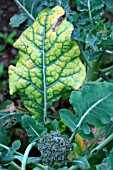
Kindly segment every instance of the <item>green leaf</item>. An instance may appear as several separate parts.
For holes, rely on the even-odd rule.
[[[10,25],[13,27],[18,27],[24,22],[25,22],[28,17],[26,15],[22,14],[18,14],[14,15],[13,17],[11,17],[10,21]]]
[[[64,109],[60,111],[60,116],[65,125],[66,125],[70,128],[71,128],[72,131],[74,131],[76,127],[77,121],[77,120],[76,116],[69,111],[69,110]]]
[[[98,47],[96,46],[102,41],[98,41],[98,38],[95,36],[89,36],[91,37],[87,37],[86,40],[87,45],[89,45],[91,49],[95,51],[95,52],[98,51]]]
[[[37,15],[37,11],[36,7],[38,3],[38,0],[15,0],[15,1],[23,13],[27,15],[25,16],[28,16],[31,20],[35,21],[35,19]]]
[[[6,41],[6,45],[7,44],[13,45],[14,41],[14,37],[16,36],[16,31],[12,31],[14,32],[11,32],[8,36],[5,41]]]
[[[10,128],[12,126],[18,122],[20,121],[21,116],[22,116],[26,113],[16,109],[10,110],[9,111],[7,109],[3,111],[5,112],[3,112],[1,110],[0,115],[0,143],[5,144],[3,145],[7,145],[10,141],[11,133],[9,133],[6,129]],[[11,101],[7,101],[8,103]],[[6,112],[4,111],[8,111],[7,112]]]
[[[105,128],[105,136],[106,138],[113,133],[113,121],[111,121]]]
[[[59,125],[57,119],[55,119],[52,123],[54,130],[55,131],[59,130]]]
[[[26,115],[22,117],[22,124],[23,128],[27,131],[28,136],[30,137],[30,141],[32,141],[36,140],[42,135],[45,130],[46,132],[46,129],[42,126],[44,125],[39,124],[38,121],[35,120],[29,116]]]
[[[21,144],[22,143],[18,140],[14,141],[12,144],[12,148],[13,146],[14,150],[18,150],[20,148]]]
[[[2,76],[4,69],[4,63],[2,61],[0,64],[0,78]]]
[[[95,0],[84,0],[80,1],[82,0],[77,0],[77,9],[82,12],[85,11],[92,11],[100,9],[104,6],[104,1],[102,0],[97,0],[99,1]]]
[[[2,164],[6,164],[12,161],[13,161],[14,157],[14,155],[13,157],[14,152],[13,148],[10,148],[10,149],[3,151],[1,157],[1,162]]]
[[[76,159],[73,159],[72,161],[76,166],[80,168],[89,169],[90,167],[90,166],[86,158],[84,157],[80,157]]]
[[[7,131],[6,131],[4,127],[1,126],[1,123],[0,126],[0,143],[6,145],[8,145],[11,139],[11,134]]]
[[[104,1],[102,0],[84,0],[80,1],[82,0],[77,0],[77,9],[81,12],[79,16],[80,20],[79,18],[79,25],[86,25],[86,28],[88,24],[88,29],[92,26],[91,30],[92,29],[94,29],[95,25],[95,23],[97,23],[99,18],[100,20],[103,14]],[[91,31],[90,29],[89,31]]]
[[[23,100],[25,107],[35,114],[37,119],[42,121],[43,114],[45,119],[47,112],[47,108],[49,108],[52,102],[59,99],[64,94],[68,92],[73,89],[77,90],[83,83],[85,79],[86,75],[85,67],[82,63],[78,56],[80,53],[79,47],[77,43],[71,40],[71,34],[73,29],[73,25],[64,18],[65,11],[61,7],[57,6],[52,9],[46,9],[39,14],[34,24],[24,31],[18,40],[15,42],[14,47],[19,49],[20,58],[17,63],[16,67],[12,66],[9,67],[9,74],[10,94],[18,92]]]
[[[113,109],[112,100],[113,102],[113,84],[107,83],[108,82],[104,82],[102,83],[96,83],[92,85],[88,86],[89,85],[85,85],[81,91],[73,91],[71,94],[70,98],[70,102],[72,105],[76,113],[75,118],[76,116],[77,123],[73,118],[75,125],[75,126],[79,133],[85,134],[85,135],[90,133],[90,129],[88,128],[89,124],[91,124],[97,127],[101,127],[104,126],[109,123],[113,115],[112,111]],[[62,115],[67,113],[71,111],[66,111],[64,108],[62,111]],[[67,120],[68,123],[68,121],[67,117],[65,121],[63,118],[64,124]],[[69,123],[66,125],[70,127]],[[71,113],[70,114],[71,116]]]
[[[107,8],[108,11],[113,12],[113,1],[111,0],[107,1],[109,0],[105,0],[105,4]]]
[[[4,168],[1,164],[0,167],[0,169],[2,170],[6,170],[8,169]]]
[[[112,170],[113,168],[113,147],[108,157],[104,158],[101,164],[97,165],[96,166],[96,170]]]

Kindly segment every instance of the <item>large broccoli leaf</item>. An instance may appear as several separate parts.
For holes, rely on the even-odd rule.
[[[38,16],[34,24],[24,31],[18,40],[14,44],[15,48],[19,49],[20,58],[15,68],[12,64],[9,68],[9,76],[10,94],[18,92],[23,100],[25,107],[37,115],[38,119],[41,120],[43,116],[43,114],[45,118],[47,113],[47,109],[51,104],[52,102],[56,100],[68,91],[74,89],[76,90],[83,84],[86,74],[85,68],[78,57],[80,53],[79,47],[76,42],[71,41],[71,35],[73,28],[72,24],[66,20],[65,15],[65,11],[61,7],[57,6],[55,8],[43,10]]]
[[[81,135],[88,137],[88,136],[91,133],[89,125],[92,125],[98,128],[106,125],[109,123],[113,116],[113,84],[105,82],[101,82],[103,83],[96,83],[92,85],[89,86],[87,85],[84,86],[81,91],[73,91],[71,94],[70,98],[70,102],[74,109],[76,113],[75,116],[71,111],[64,109],[63,108],[60,112],[60,115],[62,120],[67,126],[71,128],[72,131],[76,131],[77,132]]]

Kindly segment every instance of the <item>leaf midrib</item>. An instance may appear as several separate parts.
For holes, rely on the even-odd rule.
[[[43,79],[44,93],[43,92],[44,96],[44,113],[43,116],[44,114],[43,119],[44,123],[46,118],[47,112],[46,114],[47,110],[47,101],[46,86],[46,71],[45,56],[45,42],[46,28],[46,22],[48,15],[48,14],[50,10],[49,10],[46,15],[44,22],[43,30],[42,43],[43,44],[42,49],[42,56],[43,54],[42,58],[43,62],[42,60],[43,66]]]
[[[16,0],[17,4],[24,10],[33,21],[35,21],[35,18],[28,12],[30,11],[27,11],[25,7],[17,0]]]
[[[79,128],[81,125],[86,116],[90,113],[90,111],[100,103],[110,96],[111,94],[112,96],[113,92],[110,93],[106,96],[105,96],[98,101],[89,108],[83,115],[77,125],[76,128]]]

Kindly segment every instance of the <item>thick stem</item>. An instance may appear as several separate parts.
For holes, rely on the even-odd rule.
[[[34,143],[29,144],[25,151],[23,158],[21,169],[22,170],[26,170],[26,165],[28,156],[30,151],[33,146],[35,146],[36,142],[32,142]]]
[[[87,159],[90,159],[93,155],[94,152],[97,151],[101,150],[103,148],[112,140],[113,140],[113,132],[109,137],[104,140],[103,142],[93,149],[89,155],[85,157],[87,157]]]

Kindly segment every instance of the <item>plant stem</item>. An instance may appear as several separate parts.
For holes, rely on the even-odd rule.
[[[72,134],[69,140],[70,140],[71,144],[72,143],[75,137],[77,128],[76,128],[74,132]]]
[[[79,47],[82,54],[82,57],[87,66],[91,67],[90,66],[90,64],[86,58],[85,54],[80,45],[80,41],[78,41]]]
[[[103,79],[101,77],[96,80],[95,81],[96,83],[102,81]],[[110,71],[106,73],[106,76],[110,75],[112,72],[113,71]]]
[[[87,157],[86,155],[87,159],[89,159],[94,155],[92,154],[96,151],[99,151],[100,150],[104,147],[112,140],[113,140],[113,133],[100,144],[91,151],[91,152]]]
[[[88,6],[89,16],[91,23],[92,26],[92,16],[90,6],[90,0],[88,0]]]
[[[13,162],[9,162],[11,163],[9,164],[13,166],[15,170],[21,170],[21,169],[16,163],[12,161]]]
[[[34,22],[35,20],[35,18],[29,13],[30,12],[26,10],[25,6],[24,6],[17,0],[16,1],[16,2],[28,15]]]
[[[9,150],[10,148],[2,144],[0,144],[0,147],[4,149]],[[24,155],[16,151],[14,151],[14,153],[20,156],[22,156]]]
[[[43,170],[48,170],[48,166],[44,166],[40,164],[37,164],[37,167],[41,168]]]
[[[104,69],[101,69],[101,71],[105,73],[111,71],[113,71],[113,65]]]
[[[104,51],[108,54],[113,54],[113,51],[107,50]]]
[[[29,153],[32,147],[35,146],[36,142],[32,142],[34,143],[29,144],[25,151],[23,158],[21,169],[22,170],[26,170],[26,164]]]

